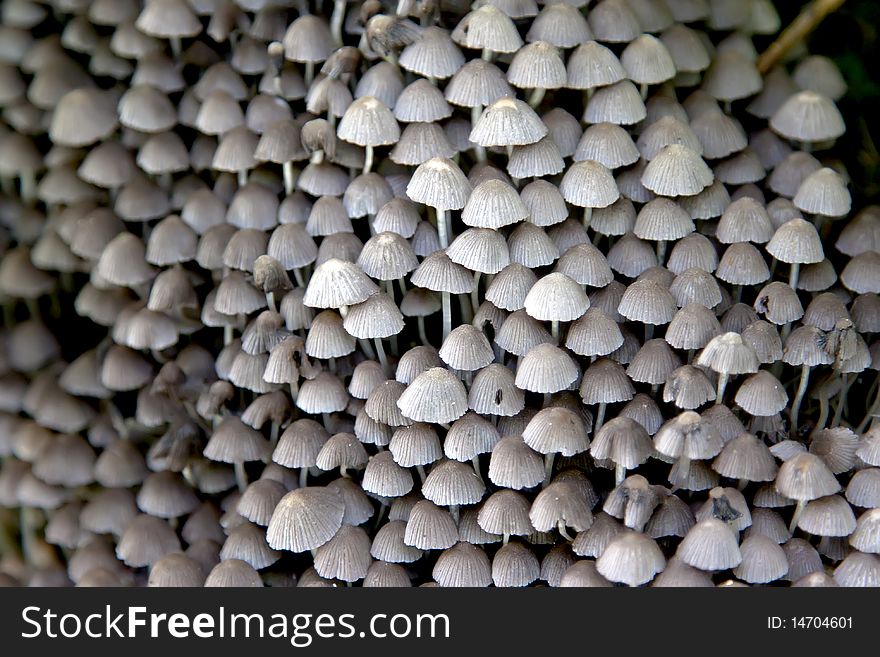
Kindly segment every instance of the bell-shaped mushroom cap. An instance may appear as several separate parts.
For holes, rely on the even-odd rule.
[[[523,44],[522,40],[512,20],[499,9],[491,4],[486,4],[468,13],[458,24],[451,34],[453,41],[467,48],[485,50],[500,53],[516,52]]]
[[[679,408],[690,410],[698,408],[707,402],[715,399],[716,395],[714,387],[703,371],[690,365],[685,365],[674,370],[669,376],[664,387],[663,398],[664,402],[672,402]]]
[[[778,493],[792,500],[808,501],[835,494],[842,488],[832,472],[821,458],[808,452],[803,452],[784,462],[780,468],[775,481],[775,488]]]
[[[334,41],[326,21],[316,15],[304,14],[291,23],[283,37],[284,55],[287,60],[297,62],[320,62],[326,60],[334,50]]]
[[[236,588],[255,587],[259,588],[263,587],[263,583],[258,572],[248,563],[239,559],[228,559],[218,562],[205,579],[204,587],[225,587]]]
[[[394,115],[400,122],[420,122],[429,123],[448,118],[452,112],[441,91],[425,79],[419,79],[404,88],[397,100],[394,109]]]
[[[565,86],[567,79],[565,65],[556,47],[545,41],[534,41],[519,49],[514,56],[508,69],[507,76],[511,84],[518,88],[533,89],[555,89]]]
[[[337,131],[339,139],[362,146],[376,146],[396,143],[400,135],[400,130],[394,115],[382,102],[371,96],[362,96],[349,105],[340,121]]]
[[[345,507],[341,496],[338,492],[325,487],[307,487],[294,490],[281,499],[273,513],[267,529],[266,539],[270,547],[277,550],[288,550],[294,552],[301,552],[318,548],[332,538],[342,525]]]
[[[830,495],[809,502],[798,518],[797,526],[807,533],[820,536],[843,537],[851,536],[856,527],[856,519],[848,502],[841,495]]]
[[[596,434],[590,448],[590,452],[594,459],[601,460],[610,460],[616,465],[621,466],[626,469],[633,469],[645,461],[653,452],[653,446],[647,431],[634,420],[623,416],[619,416],[610,420],[602,426]]]
[[[397,429],[394,434],[389,444],[389,449],[393,455],[395,462],[404,467],[423,466],[434,462],[442,458],[443,452],[439,438],[431,426],[423,423],[415,423],[415,424]]]
[[[49,135],[53,143],[64,146],[77,147],[86,146],[101,140],[112,134],[118,126],[118,122],[113,102],[107,94],[97,89],[79,88],[66,93],[54,108],[49,129]]]
[[[620,196],[620,192],[616,183],[607,168],[594,160],[584,160],[573,164],[566,170],[560,185],[560,190],[565,200],[570,203],[579,207],[602,208],[612,205]]]
[[[478,515],[478,523],[483,530],[492,534],[503,535],[527,535],[533,532],[529,516],[530,501],[520,493],[507,489],[502,489],[492,494],[481,506]]]
[[[685,411],[678,416],[666,422],[659,430],[654,437],[654,446],[660,454],[677,459],[683,457],[694,460],[702,460],[711,458],[717,455],[723,447],[723,442],[717,428],[712,424],[701,418],[698,413],[691,411]]]
[[[565,407],[549,407],[541,410],[531,419],[523,432],[523,439],[526,444],[537,452],[545,454],[558,453],[567,457],[586,451],[589,447],[588,430],[581,416]]]
[[[303,298],[303,303],[308,306],[319,308],[337,308],[361,303],[377,292],[378,288],[360,268],[352,262],[331,258],[317,267],[310,280]]]
[[[413,506],[406,523],[404,538],[405,545],[421,550],[442,549],[448,548],[455,544],[458,539],[458,530],[452,517],[448,511],[437,506],[428,500],[422,499]]]
[[[489,179],[477,185],[470,194],[462,212],[462,220],[466,225],[481,228],[497,229],[524,220],[529,216],[529,212],[516,190],[507,182],[497,179]]]
[[[492,448],[488,474],[489,478],[495,485],[516,490],[534,487],[544,479],[544,463],[540,456],[525,444],[521,436],[510,435],[502,438]]]
[[[834,579],[840,586],[853,587],[875,587],[880,586],[880,556],[853,551],[840,563],[834,571]]]
[[[484,333],[472,325],[464,324],[453,329],[444,341],[439,351],[439,356],[451,369],[461,371],[474,371],[488,366],[494,359],[494,353]]]
[[[667,288],[650,278],[646,278],[635,282],[627,288],[618,306],[618,312],[627,319],[653,325],[659,325],[668,324],[673,318],[676,312],[676,301]]]
[[[418,166],[408,184],[406,192],[408,197],[415,202],[424,204],[439,210],[460,209],[464,207],[471,192],[471,186],[458,165],[446,158],[433,158]]]
[[[758,482],[773,481],[777,474],[778,468],[772,454],[763,442],[750,433],[741,433],[739,436],[727,442],[721,452],[714,460],[712,466],[714,470],[723,476],[734,479]]]
[[[746,98],[761,91],[763,84],[761,76],[753,60],[739,52],[731,50],[717,52],[712,64],[706,73],[702,88],[714,98],[726,102],[730,102]]]
[[[368,535],[362,528],[343,524],[335,536],[318,548],[315,554],[314,561],[315,570],[320,576],[330,579],[338,579],[348,582],[352,582],[362,579],[366,576],[372,560],[370,553],[371,541]]]
[[[484,228],[471,228],[460,234],[446,250],[448,257],[454,262],[463,266],[472,271],[490,274],[496,274],[509,264],[510,260],[507,242],[502,234],[495,230]]]
[[[574,6],[567,3],[558,2],[546,4],[538,15],[532,20],[526,35],[527,42],[543,41],[548,42],[559,48],[572,48],[590,40],[592,36],[586,17]]]
[[[841,273],[841,281],[846,288],[858,294],[876,294],[880,289],[880,258],[876,252],[866,251],[852,258]]]
[[[825,257],[821,241],[814,225],[800,218],[793,218],[778,228],[766,246],[766,250],[777,259],[787,263],[807,264],[821,262]]]
[[[384,497],[399,497],[409,492],[413,486],[413,480],[410,471],[398,465],[390,452],[384,451],[373,456],[367,464],[364,474],[362,484],[365,491]]]
[[[710,368],[714,371],[723,374],[743,374],[757,372],[759,364],[754,348],[743,340],[742,336],[737,333],[729,332],[712,338],[702,351],[696,364]]]
[[[173,0],[150,0],[137,17],[135,24],[139,31],[150,36],[161,38],[170,38],[193,37],[201,33],[202,29],[201,23],[188,4],[182,4]]]
[[[782,411],[788,404],[788,396],[779,380],[768,371],[762,370],[747,378],[742,384],[736,394],[735,401],[741,408],[751,415],[756,416],[771,416]]]
[[[495,307],[512,312],[523,309],[526,296],[537,279],[532,270],[518,263],[511,263],[503,268],[493,279],[486,290],[485,295],[486,300],[492,303]]]
[[[859,551],[864,552],[877,554],[880,550],[880,509],[874,508],[860,515],[855,529],[849,539],[849,543]]]
[[[642,184],[648,189],[659,195],[666,196],[693,196],[712,184],[714,177],[711,170],[697,153],[684,146],[673,144],[666,147],[653,159],[649,162],[642,174],[641,179]]]
[[[610,587],[613,585],[599,574],[594,561],[586,560],[580,560],[568,566],[562,573],[556,585],[560,587],[593,588],[601,588]]]
[[[386,338],[399,333],[404,327],[403,317],[393,300],[387,294],[378,293],[371,296],[366,300],[351,307],[343,323],[345,330],[351,335],[359,339]]]
[[[707,571],[725,570],[738,566],[742,560],[742,555],[738,546],[736,537],[726,523],[715,518],[711,518],[695,524],[681,542],[675,556],[691,566],[700,570]]]
[[[268,453],[270,443],[257,431],[247,426],[237,416],[226,416],[216,428],[204,450],[204,456],[212,460],[229,463],[240,463],[265,459]]]
[[[168,554],[180,551],[180,542],[176,534],[166,521],[156,517],[144,514],[140,514],[131,521],[120,538],[116,548],[116,556],[127,565],[134,568],[139,568],[152,565]]]
[[[843,217],[851,211],[851,197],[843,177],[833,169],[827,167],[818,170],[806,177],[799,187],[793,199],[795,206],[804,212],[834,217]]]
[[[459,542],[441,554],[433,568],[432,575],[439,585],[445,587],[487,587],[492,583],[491,566],[490,562],[484,551],[480,547],[464,542]]]
[[[430,26],[422,30],[419,38],[404,48],[400,55],[400,65],[406,70],[427,77],[432,77],[438,79],[445,79],[450,77],[464,65],[465,59],[462,53],[451,39],[448,31],[435,26]]]
[[[422,555],[422,551],[418,548],[408,545],[404,541],[405,533],[410,524],[402,520],[390,520],[377,531],[371,546],[371,555],[375,558],[385,562],[396,563],[410,563],[419,559]],[[457,534],[453,522],[451,533],[452,537]]]
[[[729,244],[741,242],[766,243],[773,237],[773,227],[769,216],[763,205],[748,197],[744,197],[736,200],[727,207],[722,214],[716,232],[717,239],[724,244]]]
[[[198,562],[182,553],[173,553],[165,556],[151,565],[147,586],[152,587],[202,587],[205,581],[205,574]]]
[[[449,506],[475,504],[481,500],[485,491],[485,486],[471,465],[456,460],[446,459],[433,465],[422,487],[422,492],[428,500],[442,506]]]
[[[535,346],[526,353],[519,362],[516,375],[516,384],[519,388],[533,392],[551,393],[566,389],[576,381],[579,373],[577,365],[565,351],[549,343],[543,343]]]
[[[620,348],[624,342],[624,338],[617,323],[598,308],[591,308],[570,326],[566,336],[565,346],[574,353],[585,356],[604,356],[610,354]]]
[[[613,84],[599,88],[588,102],[583,118],[586,122],[595,124],[602,123],[611,123],[619,125],[631,125],[642,121],[646,116],[646,109],[637,89],[629,80],[623,80]]]
[[[842,116],[832,100],[826,96],[806,89],[790,96],[770,118],[770,127],[778,134],[793,141],[806,142],[821,142],[834,140],[845,132],[845,126]]]
[[[460,380],[455,377],[450,371],[440,367],[433,367],[418,375],[409,385],[400,397],[397,404],[404,416],[418,422],[450,423],[465,414],[468,408],[466,391]]]
[[[540,492],[532,504],[529,514],[532,525],[539,531],[551,531],[558,527],[570,527],[580,532],[588,529],[593,522],[593,516],[589,508],[596,502],[588,482],[581,476],[581,480],[558,478]]]
[[[508,95],[497,100],[486,109],[472,129],[469,140],[484,147],[497,146],[511,146],[533,144],[548,134],[548,128],[529,105],[522,101]]]
[[[495,555],[492,562],[492,578],[496,587],[522,587],[527,586],[537,579],[540,573],[540,565],[533,552],[523,544],[510,542],[501,547]]]
[[[753,584],[765,584],[780,579],[786,575],[789,567],[785,552],[776,542],[766,536],[756,534],[750,536],[744,540],[741,546],[742,561],[733,571],[736,576],[746,582]]]
[[[623,583],[629,586],[639,586],[652,580],[654,576],[663,571],[666,561],[661,550],[653,539],[640,532],[628,531],[617,534],[608,544],[596,563],[597,571],[610,581]]]
[[[582,316],[589,307],[589,300],[580,285],[564,274],[554,272],[543,277],[536,282],[529,291],[524,301],[524,307],[527,314],[536,319],[543,321],[572,321]]]
[[[669,51],[661,40],[649,34],[642,34],[628,44],[621,54],[620,61],[627,73],[627,77],[635,83],[647,85],[661,83],[674,77],[676,73],[676,68]]]

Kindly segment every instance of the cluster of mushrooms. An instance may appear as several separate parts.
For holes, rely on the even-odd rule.
[[[477,0],[334,0],[5,0],[0,18],[0,302],[0,583],[55,586],[880,586],[880,207],[853,208],[845,172],[830,150],[846,128],[836,103],[847,85],[832,62],[798,47],[763,74],[757,52],[781,27],[771,0]]]

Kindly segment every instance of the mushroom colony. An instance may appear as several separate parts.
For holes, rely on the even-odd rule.
[[[836,104],[848,87],[832,61],[796,46],[774,63],[758,56],[782,28],[772,0],[400,0],[147,0],[4,0],[0,19],[0,302],[0,582],[12,585],[149,586],[879,586],[880,555],[880,207],[853,208],[847,175],[831,149],[846,127]]]

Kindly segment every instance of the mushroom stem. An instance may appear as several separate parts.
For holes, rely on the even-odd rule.
[[[236,461],[234,464],[235,477],[239,491],[244,492],[247,487],[248,483],[247,475],[244,467],[244,463],[240,461]]]
[[[363,173],[366,174],[370,172],[372,168],[374,156],[373,146],[368,144],[365,147],[365,158],[363,170]]]
[[[574,540],[568,533],[566,529],[565,523],[563,520],[559,520],[557,524],[557,528],[561,536],[566,540],[573,543]]]
[[[546,89],[538,88],[534,88],[529,97],[528,104],[533,108],[537,108],[541,103],[546,93]]]
[[[666,240],[658,240],[656,247],[656,253],[658,261],[658,264],[662,267],[664,264],[666,254],[667,244]]]
[[[314,62],[305,62],[304,80],[306,87],[310,87],[314,77],[315,66]]]
[[[845,405],[846,405],[847,395],[852,383],[852,379],[849,374],[842,374],[842,384],[837,396],[837,405],[832,423],[832,428],[838,427],[841,421]]]
[[[471,293],[471,304],[474,314],[476,314],[479,308],[480,304],[479,286],[480,284],[481,272],[477,271],[473,275],[474,281],[474,287]]]
[[[471,127],[476,126],[482,114],[482,105],[477,105],[471,108]],[[477,144],[475,144],[474,149],[475,156],[478,162],[486,161],[486,152],[484,147]]]
[[[728,382],[729,376],[727,373],[721,372],[718,376],[717,388],[715,404],[718,405],[723,404],[723,399],[725,390]]]
[[[559,320],[551,320],[551,334],[554,341],[557,345],[559,342]]]
[[[640,84],[640,95],[643,101],[647,99],[648,91],[648,84],[644,82]]]
[[[307,485],[308,473],[309,467],[301,467],[299,474],[299,488],[305,488]]]
[[[554,462],[555,456],[555,452],[551,452],[545,455],[545,477],[543,482],[542,487],[546,488],[549,484],[552,476]]]
[[[792,289],[796,291],[799,277],[799,273],[800,263],[792,263],[791,266],[789,280],[789,285]]]
[[[443,340],[445,340],[451,331],[452,317],[450,292],[441,292],[442,316]]]
[[[480,461],[479,460],[479,455],[475,455],[471,461],[473,467],[475,472],[482,482],[484,481],[481,473]]]
[[[737,489],[740,491],[744,491],[747,486],[749,482],[749,480],[744,478],[742,478],[738,480]]]
[[[458,296],[462,322],[468,324],[472,322],[474,314],[471,305],[469,295],[462,294]]]
[[[593,431],[594,436],[599,430],[603,426],[605,417],[607,402],[600,402],[598,405],[596,418]]]
[[[292,161],[287,161],[282,164],[282,169],[285,192],[288,196],[292,194],[295,188],[296,178]]]
[[[424,483],[426,479],[426,473],[423,466],[421,465],[417,465],[416,468],[421,482]]]
[[[174,61],[176,61],[180,59],[182,51],[182,44],[181,37],[177,36],[170,36],[169,41]]]
[[[810,369],[810,365],[804,364],[802,367],[799,385],[793,402],[790,416],[791,424],[790,423],[792,437],[797,435],[799,410],[807,389],[809,381]]]
[[[298,380],[294,380],[289,383],[289,390],[292,400],[295,402],[298,396],[299,387],[298,384]]]
[[[799,519],[803,511],[807,504],[807,500],[798,500],[796,507],[789,526],[789,530],[792,534],[797,527]]]
[[[645,327],[645,340],[648,341],[653,338],[654,329],[654,325],[646,322]]]
[[[305,287],[305,281],[302,272],[300,268],[293,268],[294,277],[298,287]]]
[[[449,512],[453,519],[456,526],[460,525],[459,524],[459,505],[450,505],[449,508]]]
[[[425,329],[425,320],[423,316],[417,317],[417,321],[419,337],[423,345],[430,346],[430,342],[428,340]]]
[[[386,376],[390,376],[390,370],[386,354],[380,338],[374,338],[373,340],[376,347],[376,351],[378,355],[379,361]]]
[[[438,235],[441,247],[444,251],[449,245],[449,239],[447,219],[447,211],[437,208],[436,211],[436,216]]]
[[[690,469],[690,463],[691,459],[688,457],[683,455],[679,457],[676,472],[675,483],[677,487],[682,487],[679,485],[686,484]]]
[[[820,415],[813,430],[813,434],[824,429],[829,413],[829,399],[827,393],[822,393],[819,398],[820,406]]]
[[[29,169],[21,172],[19,176],[20,186],[20,194],[22,201],[26,206],[31,207],[36,199],[36,189],[35,172]]]
[[[342,29],[344,21],[346,5],[346,0],[335,0],[331,18],[330,27],[332,36],[337,47],[341,47],[343,44]]]
[[[230,325],[225,325],[223,330],[224,332],[224,346],[230,345],[233,341],[233,327]]]
[[[274,313],[277,313],[277,309],[275,301],[274,292],[272,291],[265,292],[265,296],[269,310]]]
[[[375,360],[377,356],[374,352],[372,347],[369,341],[365,339],[359,339],[359,343],[366,357],[371,360]]]
[[[619,464],[615,464],[615,483],[617,487],[625,480],[626,476],[626,466]]]
[[[583,225],[585,230],[589,228],[591,222],[593,209],[590,207],[585,207],[583,214]]]
[[[880,386],[877,385],[877,381],[875,380],[873,397],[873,401],[870,406],[866,409],[866,415],[856,430],[856,433],[861,434],[866,430],[869,424],[875,416],[880,406]]]

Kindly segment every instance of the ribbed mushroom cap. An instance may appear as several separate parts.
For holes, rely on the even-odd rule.
[[[193,37],[202,32],[202,25],[188,4],[182,5],[174,0],[150,0],[137,17],[135,24],[140,31],[150,36],[161,38],[168,38]]]
[[[86,146],[101,140],[113,133],[118,125],[115,109],[109,96],[97,89],[81,88],[70,91],[59,100],[52,113],[49,135],[53,143],[65,146],[76,147]]]
[[[394,115],[399,121],[408,122],[422,122],[429,123],[447,118],[451,115],[452,111],[440,90],[425,79],[419,79],[404,88],[397,100],[394,109]]]
[[[726,523],[715,518],[711,518],[697,523],[688,533],[682,541],[676,553],[677,557],[687,564],[704,571],[724,570],[738,566],[743,559],[735,536]]]
[[[514,188],[508,183],[494,178],[483,182],[476,186],[467,201],[462,212],[462,220],[466,225],[483,228],[497,229],[507,225],[521,221],[529,216],[529,212]]]
[[[496,587],[522,587],[527,586],[537,579],[540,573],[539,563],[533,552],[527,547],[518,543],[507,543],[498,550],[492,561],[492,579]]]
[[[204,450],[205,457],[217,461],[228,463],[241,463],[249,461],[263,460],[268,455],[269,443],[258,431],[247,426],[237,416],[226,416],[214,431]]]
[[[656,198],[643,206],[637,215],[633,231],[636,236],[643,240],[662,241],[676,241],[694,231],[694,224],[690,216],[677,203],[665,198]]]
[[[877,554],[880,550],[880,509],[875,508],[866,512],[859,517],[856,528],[853,532],[849,539],[849,543],[858,550],[862,552]]]
[[[416,503],[412,510],[406,523],[404,541],[406,545],[420,550],[445,549],[455,544],[458,539],[458,530],[452,517],[448,511],[437,506],[428,500],[423,499]]]
[[[326,21],[318,16],[306,14],[298,18],[288,27],[283,39],[284,51],[285,58],[290,61],[301,62],[320,62],[326,60],[334,50],[334,42]]]
[[[821,458],[808,452],[804,452],[784,462],[780,468],[775,481],[775,488],[778,493],[792,500],[808,501],[835,494],[841,487],[831,471]]]
[[[551,531],[558,527],[570,527],[578,531],[586,531],[593,522],[593,516],[590,510],[595,498],[591,499],[588,493],[578,480],[572,479],[557,479],[539,493],[532,504],[529,514],[532,525],[539,531]]]
[[[168,554],[180,551],[180,541],[172,528],[164,520],[145,514],[140,514],[131,521],[120,538],[116,548],[116,554],[119,559],[131,567],[136,568],[152,565]]]
[[[713,338],[721,332],[720,324],[712,311],[702,304],[691,303],[686,305],[677,312],[667,327],[665,336],[665,340],[673,347],[677,349],[701,349]]]
[[[481,500],[485,491],[485,486],[471,465],[455,460],[445,459],[433,465],[422,487],[422,493],[429,500],[439,505],[448,506],[475,504]]]
[[[371,296],[366,300],[351,307],[343,323],[344,328],[350,335],[360,339],[385,338],[398,334],[404,327],[403,317],[394,302],[387,294],[378,293]]]
[[[582,316],[589,307],[589,300],[580,285],[564,274],[558,273],[551,273],[538,280],[529,291],[524,300],[524,309],[530,316],[542,321],[572,321]]]
[[[750,536],[744,540],[741,546],[742,561],[733,571],[736,576],[746,582],[753,584],[764,584],[780,579],[785,576],[788,571],[789,565],[784,551],[777,543],[768,537],[758,534]]]
[[[638,321],[646,324],[659,325],[668,324],[676,313],[676,301],[672,294],[662,285],[651,279],[643,279],[635,282],[627,288],[618,306],[618,312],[624,317],[632,321]]]
[[[778,228],[766,246],[767,252],[782,262],[805,264],[821,262],[824,257],[824,253],[821,241],[815,228],[812,224],[800,218],[796,218],[787,222]]]
[[[498,308],[509,311],[514,311],[523,309],[526,296],[537,279],[532,270],[518,263],[511,263],[503,268],[493,279],[486,290],[485,298]]]
[[[491,575],[491,564],[485,553],[480,547],[464,542],[460,542],[442,553],[433,568],[432,575],[439,585],[445,587],[486,587],[492,582]]]
[[[165,556],[154,563],[150,569],[148,583],[148,587],[202,587],[205,581],[205,573],[197,561],[181,553],[173,553]]]
[[[840,563],[834,571],[834,579],[840,586],[853,587],[876,587],[880,581],[880,559],[875,555],[853,551]]]
[[[625,79],[626,73],[620,62],[611,50],[595,41],[581,42],[569,58],[567,65],[568,79],[568,87],[575,89],[590,89],[612,85]]]
[[[630,379],[636,382],[647,383],[658,385],[664,383],[673,370],[683,363],[663,339],[653,339],[647,341],[630,359],[626,372]],[[635,341],[636,346],[639,342],[630,334]]]
[[[450,77],[464,65],[465,59],[458,47],[452,42],[449,32],[436,26],[430,26],[422,30],[419,38],[404,48],[400,55],[400,65],[406,70],[427,77],[433,77],[439,79],[445,79]]]
[[[237,559],[228,559],[217,563],[207,576],[204,583],[204,587],[227,587],[236,588],[255,587],[260,588],[264,585],[259,574],[251,565],[244,561]]]
[[[272,549],[301,552],[319,547],[332,538],[342,525],[344,506],[341,495],[337,492],[324,487],[308,487],[295,490],[285,495],[277,505],[267,528],[266,539]]]
[[[644,428],[632,419],[620,416],[612,419],[603,425],[596,434],[590,448],[590,452],[594,459],[611,461],[616,465],[629,469],[633,469],[647,460],[653,452],[653,446],[649,436]]]
[[[814,172],[804,179],[793,199],[795,206],[804,212],[834,217],[842,217],[848,214],[851,208],[851,196],[841,175],[832,169],[825,167]]]
[[[440,210],[460,209],[464,207],[471,190],[471,186],[459,167],[453,162],[445,158],[433,158],[418,166],[407,186],[407,196],[415,202],[422,203]]]
[[[566,389],[577,379],[579,373],[577,365],[563,350],[551,344],[543,343],[535,346],[526,353],[519,362],[516,375],[516,384],[519,388],[533,392],[550,393]]]
[[[318,266],[309,281],[303,301],[308,306],[320,308],[336,308],[361,303],[378,291],[377,287],[355,263],[332,258]]]
[[[566,336],[565,346],[576,354],[586,356],[604,356],[610,354],[623,346],[624,338],[616,322],[598,308],[591,308],[570,326]]]
[[[598,162],[609,169],[615,169],[633,164],[639,160],[639,152],[627,131],[620,126],[612,123],[599,123],[590,126],[584,131],[579,140],[573,156],[575,161],[593,160]]]
[[[350,525],[344,524],[332,538],[317,549],[314,559],[315,569],[320,576],[330,579],[340,579],[347,582],[352,582],[362,579],[366,576],[372,560],[370,553],[371,540],[365,531],[361,528]]]
[[[619,198],[620,194],[616,183],[608,170],[598,162],[590,160],[573,163],[566,171],[560,184],[560,190],[566,201],[579,207],[602,208],[609,206]]]
[[[669,51],[660,39],[648,34],[643,34],[630,42],[623,51],[620,59],[629,79],[638,84],[658,84],[674,77],[676,73],[676,68]]]
[[[442,362],[439,357],[437,350],[429,346],[419,346],[411,349],[403,354],[398,362],[395,377],[400,382],[408,385],[421,373],[432,367],[438,366],[442,366]]]
[[[503,235],[495,230],[484,228],[471,228],[460,234],[449,246],[445,252],[452,261],[465,267],[470,270],[488,274],[496,274],[510,263],[508,247]]]
[[[571,456],[586,451],[590,445],[586,427],[581,417],[571,410],[561,407],[548,407],[538,412],[529,422],[523,432],[523,439],[527,445],[536,451],[543,454],[558,453],[564,456]]]
[[[528,499],[517,491],[502,489],[488,497],[480,508],[478,516],[478,523],[482,529],[492,534],[505,535],[529,535],[533,530],[528,516],[530,505]]]
[[[641,25],[637,16],[627,3],[617,0],[603,0],[591,9],[588,17],[590,27],[597,40],[605,42],[620,43],[627,43],[636,38],[641,32]]]
[[[516,52],[523,44],[522,40],[512,20],[499,9],[492,5],[487,4],[476,9],[467,14],[458,24],[451,34],[453,41],[467,48],[485,50],[500,53]]]
[[[721,452],[714,460],[712,466],[715,471],[728,478],[760,482],[771,481],[775,479],[778,469],[772,455],[765,444],[753,435],[748,433],[742,433],[737,437],[727,442]]]
[[[471,141],[485,147],[496,146],[511,146],[533,144],[548,134],[548,128],[527,103],[507,95],[497,100],[486,108],[473,128],[469,137]]]
[[[724,374],[739,374],[752,373],[758,370],[758,363],[757,356],[753,348],[743,340],[739,333],[727,332],[714,338],[705,346],[698,359],[697,364],[710,368],[716,372]]]
[[[391,520],[381,526],[373,539],[370,552],[373,557],[385,562],[396,563],[409,563],[417,560],[422,556],[422,551],[405,543],[404,536],[409,523],[401,520]]]
[[[438,367],[434,367],[420,374],[412,381],[398,400],[398,406],[403,414],[414,421],[427,422],[448,423],[461,417],[467,411],[467,393],[461,382],[448,370]]]
[[[567,79],[565,65],[556,47],[545,41],[534,41],[519,49],[514,56],[508,69],[507,76],[510,83],[515,87],[530,89],[555,89],[566,85]]]
[[[663,148],[659,154],[649,162],[641,176],[641,182],[648,189],[661,196],[693,196],[712,184],[714,176],[709,168],[696,152],[677,144],[673,144]]]
[[[698,408],[707,402],[715,399],[716,395],[714,387],[702,370],[689,365],[685,365],[678,368],[671,373],[665,384],[663,392],[663,401],[672,402],[679,408],[690,410]]]
[[[391,111],[379,100],[371,96],[363,96],[354,101],[346,110],[340,121],[337,131],[339,139],[362,146],[377,146],[395,143],[400,136],[400,129]]]
[[[718,265],[715,275],[719,280],[736,285],[753,285],[764,282],[770,278],[770,272],[763,255],[751,244],[747,242],[737,242],[729,246],[725,251]]]
[[[629,586],[639,586],[652,580],[658,573],[663,571],[666,561],[661,550],[653,539],[639,532],[628,531],[619,534],[610,540],[606,548],[596,562],[597,571],[610,581],[623,583]]]
[[[758,292],[754,307],[757,312],[763,313],[766,320],[774,324],[781,325],[800,319],[805,312],[796,293],[788,284],[776,281],[768,284]]]
[[[747,378],[740,387],[735,396],[736,403],[748,413],[754,416],[770,416],[782,411],[788,404],[788,396],[779,380],[766,370],[762,370]]]
[[[852,510],[846,499],[839,495],[829,495],[809,502],[803,510],[799,517],[797,526],[806,532],[815,535],[827,537],[846,537],[851,535],[856,527],[856,520]]]
[[[852,258],[841,273],[841,281],[846,288],[858,294],[876,294],[880,289],[880,260],[877,252],[867,251]]]
[[[487,366],[494,360],[494,353],[488,341],[482,331],[471,325],[464,324],[457,327],[446,337],[439,351],[440,358],[453,370],[466,371],[474,371]]]
[[[544,465],[540,455],[526,445],[521,436],[510,435],[500,439],[492,449],[488,474],[489,478],[495,485],[516,490],[534,487],[544,479]]]
[[[600,358],[592,363],[585,371],[579,388],[580,394],[585,404],[604,404],[630,400],[635,393],[633,386],[620,364],[608,358]]]
[[[654,445],[658,452],[671,458],[676,458],[684,457],[688,459],[699,460],[709,459],[717,455],[723,447],[723,442],[717,428],[712,424],[701,418],[698,413],[691,411],[685,411],[675,418],[666,422],[659,430],[654,437]]]
[[[652,161],[666,147],[673,144],[678,144],[686,147],[698,154],[703,154],[703,145],[688,123],[673,116],[664,116],[649,124],[639,136],[636,143],[638,151],[645,160]]]
[[[831,99],[813,91],[805,90],[790,96],[770,118],[769,124],[774,131],[788,139],[801,142],[821,142],[833,140],[841,136],[846,131],[843,118]]]

